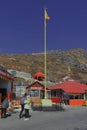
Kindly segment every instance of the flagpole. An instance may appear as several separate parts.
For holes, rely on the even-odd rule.
[[[46,20],[45,15],[46,11],[45,13],[46,9],[45,7],[44,10],[44,67],[45,79],[44,83],[45,85],[45,100],[47,98],[46,93],[46,73],[47,75],[46,68]]]
[[[47,65],[46,67],[47,63],[46,65],[47,61],[46,56],[47,56],[46,49],[46,19],[49,20],[50,18],[46,11],[46,8],[44,8],[44,71],[45,75],[44,84],[45,88],[44,99],[41,100],[42,106],[43,107],[52,107],[52,100],[51,99],[47,99],[47,94],[46,87],[47,87],[46,84],[47,86],[46,82],[47,74],[46,69],[47,71]]]

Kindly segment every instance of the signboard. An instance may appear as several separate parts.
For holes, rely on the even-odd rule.
[[[42,103],[42,107],[52,107],[52,100],[50,99],[42,99],[41,102]]]
[[[26,90],[26,86],[16,86],[16,92],[15,90],[16,97],[19,97],[25,94]]]
[[[43,90],[43,88],[41,87],[30,87],[29,89],[35,90],[33,89],[38,90]]]
[[[29,73],[24,72],[15,70],[9,69],[8,68],[8,72],[17,77],[19,77],[25,79],[26,81],[31,79],[31,74]]]

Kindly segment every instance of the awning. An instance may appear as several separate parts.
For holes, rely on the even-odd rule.
[[[0,70],[0,78],[2,79],[9,80],[13,80],[14,78],[14,76],[6,71],[7,72]]]

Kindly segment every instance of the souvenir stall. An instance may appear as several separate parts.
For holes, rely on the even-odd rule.
[[[12,74],[8,73],[6,67],[5,67],[1,65],[0,66],[0,103],[1,103],[3,96],[7,96],[8,99],[11,99],[11,96],[13,85],[14,76]]]

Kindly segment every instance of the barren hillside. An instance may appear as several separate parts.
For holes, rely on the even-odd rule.
[[[54,51],[54,50],[47,52],[47,80],[54,82],[58,82],[62,80],[65,76],[69,76],[80,82],[82,82],[87,83],[87,52],[85,50],[81,49],[73,49],[71,50],[58,50]],[[12,69],[26,72],[31,73],[32,77],[36,72],[40,71],[44,73],[44,55],[43,53],[39,53],[37,54],[0,54],[0,64],[1,64],[5,65],[8,69]]]

